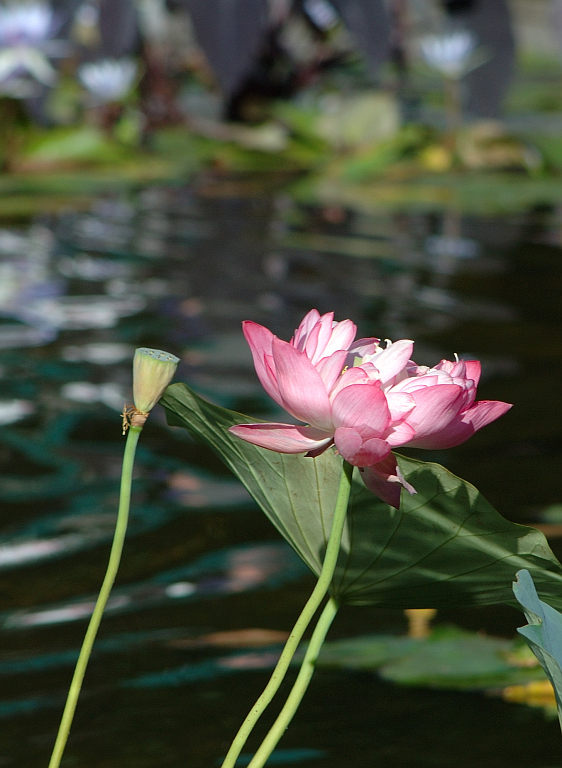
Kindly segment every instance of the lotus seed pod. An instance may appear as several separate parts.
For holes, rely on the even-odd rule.
[[[179,362],[179,358],[169,353],[160,350],[145,348],[138,348],[135,352],[133,363],[133,393],[135,409],[143,413],[147,413],[151,411],[162,395],[165,389],[172,380]]]

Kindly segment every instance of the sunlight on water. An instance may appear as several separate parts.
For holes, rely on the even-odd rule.
[[[519,521],[559,504],[557,406],[554,401],[562,352],[559,337],[562,266],[547,216],[533,212],[499,220],[466,218],[454,213],[391,213],[362,206],[298,203],[286,194],[205,197],[221,187],[214,182],[198,190],[158,187],[100,198],[86,211],[38,217],[34,224],[0,227],[0,497],[3,507],[0,546],[3,600],[0,616],[0,675],[6,690],[0,705],[6,746],[0,745],[0,763],[10,768],[34,768],[45,763],[68,682],[101,579],[115,522],[122,451],[119,413],[131,397],[131,357],[137,345],[166,349],[182,359],[177,376],[215,403],[270,421],[285,418],[261,390],[239,324],[250,318],[288,339],[305,311],[312,307],[357,321],[361,335],[416,339],[416,360],[430,365],[454,355],[483,360],[483,396],[517,403],[510,421],[463,448],[430,456],[474,482],[499,509]],[[244,488],[206,451],[181,430],[167,428],[161,411],[154,409],[139,448],[123,566],[96,644],[67,758],[80,766],[120,764],[150,768],[160,760],[204,768],[215,763],[278,658],[279,650],[309,591],[308,571],[290,548],[280,541]],[[425,768],[450,759],[438,746],[426,747],[426,732],[444,723],[460,744],[465,730],[487,734],[495,768],[513,768],[518,738],[540,737],[545,747],[528,768],[544,768],[558,735],[539,713],[483,697],[416,689],[415,695],[364,670],[361,648],[374,648],[371,633],[384,633],[386,653],[406,648],[403,615],[347,608],[334,624],[333,657],[347,653],[359,671],[322,662],[298,720],[287,733],[287,748],[274,751],[270,764],[293,765],[315,760],[335,767],[368,764]],[[453,620],[508,636],[514,631],[511,614],[496,619],[467,612]],[[460,749],[459,768],[471,768],[485,737]],[[22,759],[20,728],[38,733]],[[545,419],[527,402],[530,389],[551,414]],[[497,479],[509,466],[510,486],[500,488]],[[355,638],[352,650],[336,643]]]

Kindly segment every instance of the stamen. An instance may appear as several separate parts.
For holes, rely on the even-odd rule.
[[[131,425],[138,426],[142,426],[149,414],[139,410],[133,405],[129,405],[125,404],[121,414],[122,420],[122,434],[125,435]],[[135,421],[139,422],[136,424],[133,422]]]

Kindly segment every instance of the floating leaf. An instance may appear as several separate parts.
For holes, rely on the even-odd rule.
[[[416,639],[407,636],[373,635],[330,641],[324,644],[317,663],[321,666],[377,672],[385,679],[403,685],[453,689],[458,690],[484,690],[545,679],[539,664],[534,667],[518,665],[519,646],[512,640],[467,631],[456,627],[445,626],[434,629],[428,638]]]
[[[24,150],[23,157],[18,160],[18,166],[24,169],[44,168],[51,167],[59,163],[80,162],[113,162],[125,159],[127,154],[122,147],[111,142],[103,132],[91,126],[76,128],[57,128],[33,137]]]
[[[374,672],[390,662],[403,657],[417,649],[425,640],[415,639],[405,635],[401,636],[380,634],[354,637],[324,642],[317,662],[318,666]]]
[[[437,632],[427,640],[421,641],[416,650],[384,665],[380,671],[382,678],[404,685],[421,686],[461,690],[488,689],[494,687],[500,687],[542,678],[541,669],[518,669],[509,664],[506,657],[513,644],[510,640],[456,630],[448,634]]]
[[[294,249],[311,250],[326,253],[332,253],[361,258],[377,258],[397,260],[396,249],[390,240],[386,240],[358,237],[303,233],[299,232],[291,232],[283,237],[280,244],[284,247]]]
[[[523,606],[524,612],[529,624],[518,629],[539,661],[554,688],[560,723],[562,728],[562,614],[544,602],[539,599],[531,574],[526,570],[522,570],[517,573],[517,581],[513,585],[513,591],[519,603]]]
[[[398,456],[401,471],[418,492],[412,496],[404,492],[399,512],[380,501],[365,488],[356,470],[346,530],[343,536],[340,556],[331,591],[340,602],[407,608],[514,603],[510,585],[516,571],[525,567],[536,576],[543,594],[562,606],[562,569],[540,531],[512,523],[502,518],[474,487],[439,466]],[[196,437],[216,451],[247,488],[260,507],[314,573],[319,574],[329,532],[341,470],[341,459],[330,450],[313,460],[302,455],[284,455],[253,446],[228,433],[228,426],[256,421],[202,400],[184,384],[174,384],[167,389],[162,399],[170,424],[187,428]]]

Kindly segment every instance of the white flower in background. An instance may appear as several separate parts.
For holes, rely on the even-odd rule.
[[[39,1],[7,2],[0,6],[0,89],[18,97],[18,90],[22,96],[30,95],[29,88],[25,88],[26,81],[20,76],[29,76],[43,85],[52,85],[56,78],[56,73],[48,58],[64,55],[66,47],[63,42],[52,39],[56,29],[56,25],[53,11],[49,4]]]
[[[137,64],[133,59],[124,58],[119,60],[107,59],[83,64],[78,70],[78,77],[83,86],[100,102],[105,103],[119,101],[123,99],[130,91],[137,76]]]
[[[439,72],[444,76],[453,79],[460,79],[470,68],[470,61],[477,44],[475,36],[467,31],[456,31],[438,35],[427,35],[421,38],[419,42],[422,55],[428,65]]]
[[[323,31],[328,31],[334,28],[339,22],[339,17],[337,12],[333,5],[325,0],[304,0],[303,7],[305,12],[316,26]]]
[[[36,46],[40,45],[50,38],[53,27],[53,11],[47,4],[40,2],[13,2],[0,7],[0,46],[5,47],[11,47],[21,45],[29,45]]]

